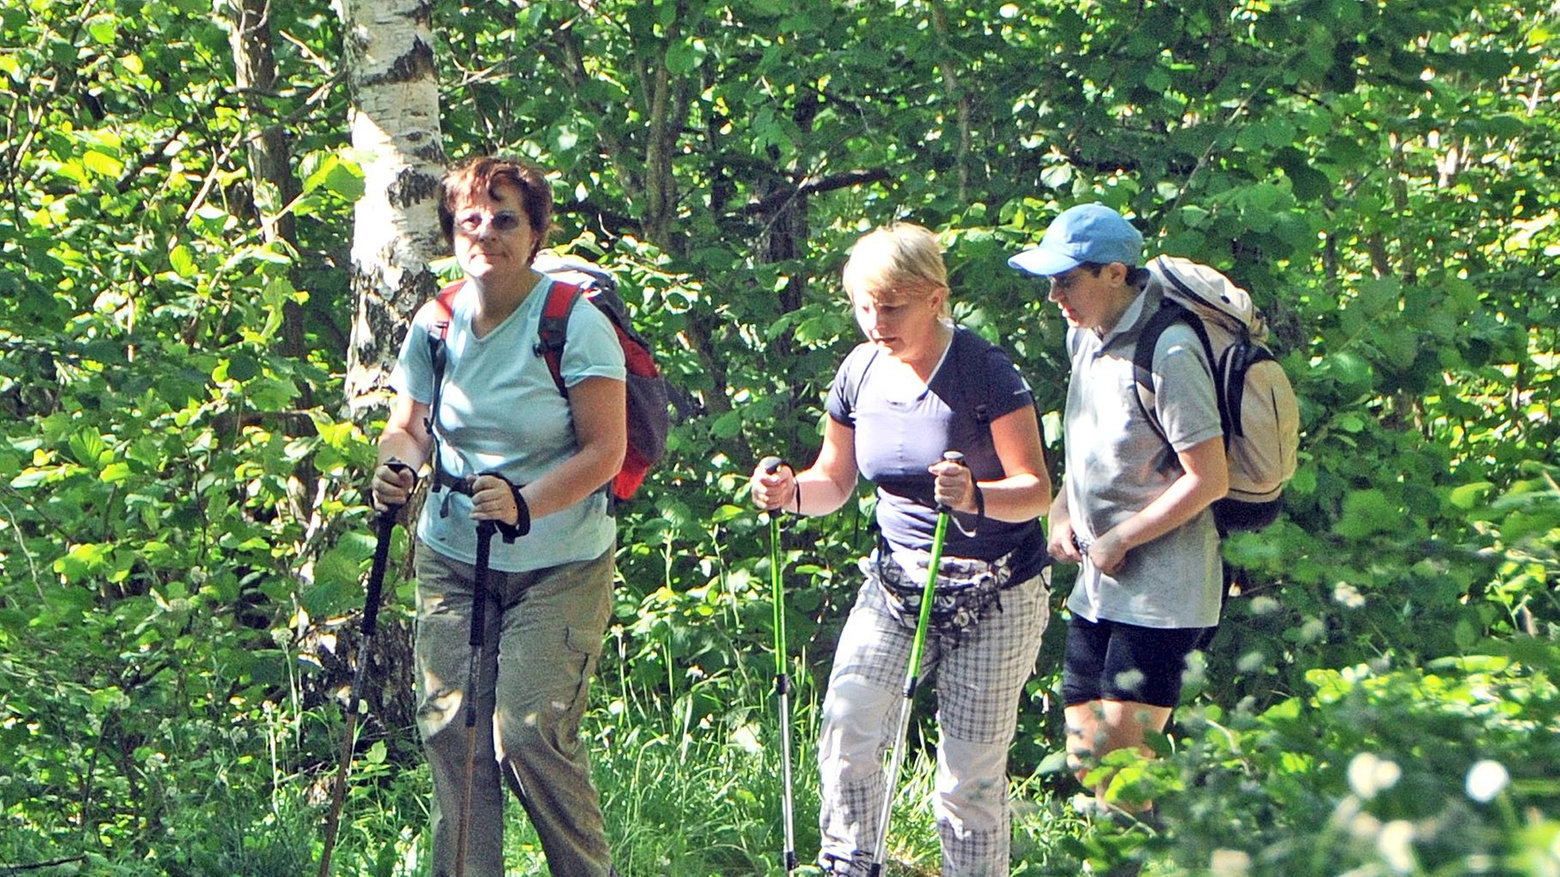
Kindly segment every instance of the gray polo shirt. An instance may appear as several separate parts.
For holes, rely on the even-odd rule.
[[[1196,334],[1181,322],[1171,325],[1159,338],[1153,361],[1157,417],[1166,434],[1162,438],[1142,412],[1133,375],[1133,355],[1139,333],[1160,302],[1158,292],[1146,291],[1131,304],[1112,331],[1101,337],[1091,330],[1072,329],[1067,337],[1072,366],[1065,415],[1065,488],[1070,519],[1080,539],[1091,540],[1131,517],[1164,492],[1183,473],[1175,453],[1222,434],[1212,373]],[[1090,621],[1108,620],[1154,628],[1208,627],[1218,623],[1223,576],[1218,537],[1211,510],[1204,510],[1188,523],[1129,552],[1122,568],[1113,577],[1100,572],[1085,558],[1067,608]]]

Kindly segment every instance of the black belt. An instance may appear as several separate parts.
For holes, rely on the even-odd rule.
[[[473,479],[465,478],[457,478],[441,468],[435,469],[433,490],[448,489],[456,493],[468,496],[472,496],[474,492],[473,487]]]
[[[458,493],[469,497],[474,495],[473,484],[474,479],[458,478],[445,471],[440,467],[436,467],[434,474],[433,492],[447,490],[451,492],[446,494],[439,506],[439,514],[441,518],[448,517],[450,510],[450,503],[454,493]]]
[[[439,467],[435,469],[433,491],[449,490],[440,503],[439,514],[441,518],[448,517],[452,498],[457,493],[467,496],[474,496],[474,478],[457,478]],[[511,483],[499,473],[485,473],[492,474],[505,481],[514,495],[516,506],[521,516],[515,525],[497,523],[498,529],[506,543],[512,543],[520,536],[526,535],[530,529],[530,516],[529,509],[517,486]]]

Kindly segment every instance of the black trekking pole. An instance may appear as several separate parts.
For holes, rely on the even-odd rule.
[[[793,788],[789,699],[790,681],[787,669],[788,654],[784,612],[783,582],[781,573],[780,526],[780,509],[769,509],[773,623],[776,661],[775,691],[778,701],[779,729],[782,753],[782,813],[784,837],[782,864],[785,873],[789,874],[797,867],[793,823]],[[770,456],[760,461],[760,465],[768,474],[774,474],[783,463],[778,457]]]
[[[873,877],[880,877],[884,868],[889,824],[898,775],[904,761],[910,716],[919,678],[919,670],[924,645],[930,624],[931,610],[945,537],[951,511],[946,505],[939,504],[937,508],[938,515],[928,565],[927,580],[921,595],[917,624],[908,663],[894,749],[885,782],[885,792],[880,811],[879,829],[869,873]],[[942,456],[945,461],[963,464],[963,455],[955,451],[948,451]]]
[[[484,635],[491,543],[498,527],[491,519],[478,522],[472,611],[469,640],[470,658],[466,688],[463,696],[465,703],[464,722],[467,739],[467,752],[463,801],[460,817],[455,868],[455,877],[464,877],[471,825],[477,736],[478,700]]]
[[[366,669],[369,662],[368,650],[377,629],[377,618],[394,528],[401,505],[385,507],[376,517],[376,545],[368,579],[363,613],[358,665],[355,669],[347,709],[347,722],[338,769],[332,788],[331,805],[325,828],[324,844],[319,867],[319,877],[328,876],[339,825],[339,818],[343,806],[346,780],[352,758]],[[410,471],[408,464],[392,460],[386,464],[395,471]]]

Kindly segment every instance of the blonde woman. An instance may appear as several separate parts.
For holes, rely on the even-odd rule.
[[[823,709],[819,758],[822,792],[820,867],[830,875],[867,875],[887,779],[882,759],[894,732],[939,503],[953,508],[957,525],[948,529],[921,674],[937,673],[938,766],[934,805],[947,877],[996,877],[1010,873],[1006,754],[1016,729],[1018,698],[1035,662],[1048,615],[1048,557],[1038,519],[1049,507],[1051,489],[1030,389],[1003,351],[952,322],[946,271],[935,235],[921,226],[900,222],[871,232],[856,243],[842,281],[865,340],[844,360],[828,397],[822,449],[804,471],[755,469],[750,485],[757,506],[811,516],[831,513],[855,496],[859,475],[876,485],[879,546],[861,565],[865,580],[838,643]],[[947,450],[963,453],[965,466],[942,461]]]

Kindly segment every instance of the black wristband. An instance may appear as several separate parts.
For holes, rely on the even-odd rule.
[[[527,535],[531,528],[531,519],[529,507],[523,495],[521,486],[517,485],[501,474],[496,472],[486,473],[502,480],[509,488],[516,507],[516,521],[512,525],[499,521],[494,522],[506,543],[512,543],[519,537]]]
[[[972,481],[973,490],[977,509],[975,514],[973,523],[967,528],[961,519],[968,516],[961,512],[955,514],[955,521],[963,533],[968,536],[973,536],[977,534],[981,525],[985,519],[985,505],[983,492],[978,484]]]

